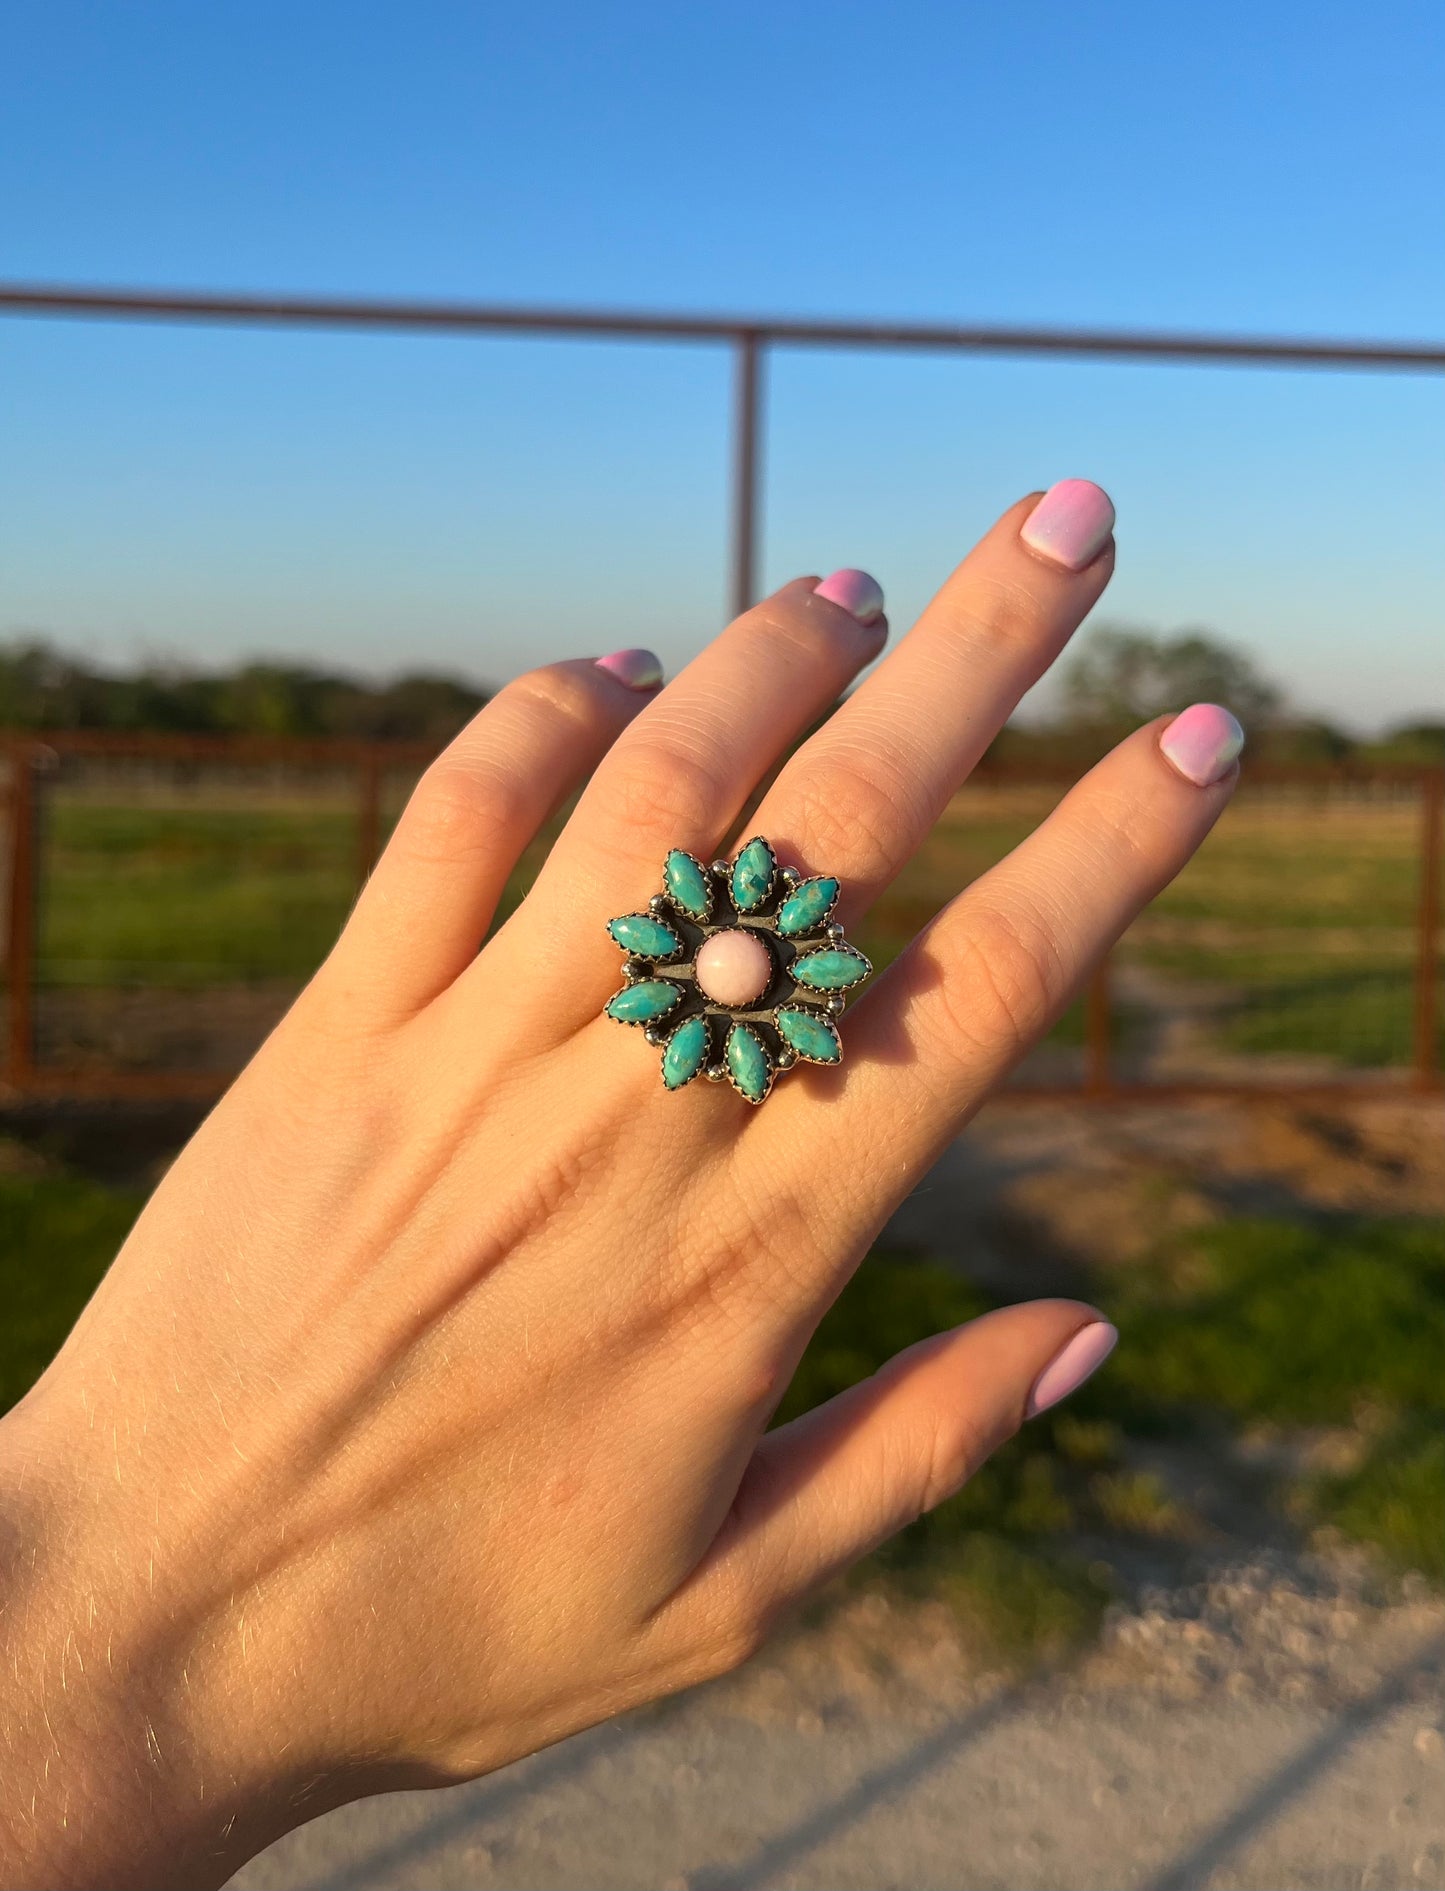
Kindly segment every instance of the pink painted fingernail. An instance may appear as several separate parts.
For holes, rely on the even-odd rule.
[[[1027,1417],[1036,1417],[1074,1392],[1103,1364],[1117,1344],[1118,1332],[1108,1321],[1097,1320],[1077,1332],[1037,1378],[1029,1397],[1026,1410]]]
[[[648,691],[659,687],[663,681],[663,668],[658,656],[644,649],[634,648],[612,653],[597,660],[597,666],[607,671],[631,690]]]
[[[1103,489],[1090,481],[1072,478],[1057,482],[1043,496],[1020,529],[1020,540],[1029,548],[1054,563],[1078,573],[1092,562],[1110,540],[1116,517],[1114,505]]]
[[[884,612],[885,601],[882,588],[870,574],[854,568],[845,568],[836,571],[815,586],[815,594],[841,606],[866,627],[876,624]]]
[[[1160,737],[1160,751],[1177,771],[1196,786],[1206,787],[1226,776],[1245,744],[1245,733],[1239,722],[1227,709],[1214,704],[1200,703],[1187,708],[1175,717]]]

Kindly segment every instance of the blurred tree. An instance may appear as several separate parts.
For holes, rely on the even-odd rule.
[[[152,664],[125,675],[101,672],[37,639],[0,645],[0,728],[43,729],[80,728],[166,731],[180,733],[246,733],[279,736],[329,736],[445,742],[486,700],[486,691],[460,679],[416,672],[379,684],[302,665],[251,661],[227,673],[203,673]]]
[[[1369,760],[1407,766],[1438,766],[1445,765],[1445,723],[1429,721],[1401,725],[1388,732],[1378,741],[1369,745],[1365,752]]]
[[[1277,719],[1284,703],[1281,692],[1263,676],[1248,653],[1205,630],[1188,630],[1166,636],[1105,624],[1093,630],[1064,667],[1063,684],[1066,720],[1078,727],[1113,731],[1130,728],[1198,701],[1218,702],[1230,708],[1252,732]]]
[[[1351,758],[1358,745],[1345,732],[1322,719],[1277,720],[1257,732],[1247,725],[1251,758],[1282,766],[1295,767],[1316,767],[1337,765]]]

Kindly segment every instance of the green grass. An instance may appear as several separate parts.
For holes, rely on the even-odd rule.
[[[1109,1593],[1106,1573],[1071,1550],[1072,1538],[1194,1539],[1198,1521],[1152,1475],[1127,1465],[1130,1443],[1272,1421],[1285,1427],[1361,1426],[1362,1463],[1345,1478],[1305,1478],[1281,1495],[1292,1512],[1375,1545],[1390,1560],[1445,1580],[1445,1222],[1361,1222],[1315,1228],[1284,1222],[1238,1221],[1202,1229],[1127,1275],[1111,1276],[1107,1305],[1121,1327],[1122,1343],[1109,1367],[1060,1410],[1028,1425],[961,1492],[870,1559],[855,1580],[881,1579],[945,1597],[1007,1649],[1061,1648],[1088,1636]],[[873,1372],[904,1345],[975,1316],[991,1303],[937,1265],[881,1252],[869,1258],[824,1319],[778,1414],[784,1421]]]
[[[1123,950],[1159,973],[1230,988],[1218,1016],[1216,1042],[1236,1054],[1322,1057],[1342,1068],[1399,1067],[1412,1057],[1414,921],[1418,879],[1418,810],[1412,803],[1299,805],[1283,798],[1253,799],[1246,793],[1177,881],[1161,895]],[[1441,1046],[1445,1051],[1445,1015],[1442,1011]]]
[[[1419,1570],[1436,1581],[1445,1583],[1445,1429],[1437,1417],[1416,1415],[1398,1421],[1374,1439],[1362,1465],[1349,1475],[1318,1480],[1307,1493],[1313,1512],[1349,1536],[1376,1544],[1397,1566]]]
[[[1195,1233],[1169,1257],[1169,1268],[1147,1269],[1124,1280],[1119,1315],[1128,1337],[1110,1371],[1115,1383],[1156,1407],[1207,1407],[1239,1421],[1267,1420],[1304,1425],[1347,1425],[1362,1406],[1445,1416],[1445,1226],[1437,1222],[1358,1221],[1320,1228],[1270,1221],[1226,1222]]]
[[[192,986],[264,979],[305,978],[325,955],[345,918],[356,891],[356,830],[350,811],[322,806],[114,807],[58,799],[49,812],[39,948],[40,982],[92,986],[147,984]]]
[[[1132,1401],[1134,1422],[1169,1430],[1195,1414],[1223,1415],[1239,1425],[1269,1419],[1281,1425],[1356,1427],[1360,1463],[1347,1474],[1303,1479],[1294,1495],[1300,1514],[1376,1546],[1391,1561],[1445,1581],[1445,1224],[1438,1221],[1357,1221],[1315,1228],[1275,1222],[1226,1223],[1196,1235],[1172,1258],[1170,1272],[1154,1268],[1133,1279],[1120,1318],[1125,1337],[1110,1374],[1122,1404]]]
[[[1237,1056],[1306,1055],[1346,1068],[1399,1068],[1412,1053],[1412,929],[1419,816],[1411,801],[1372,803],[1251,796],[1247,790],[1193,863],[1157,901],[1122,951],[1165,978],[1219,986],[1222,1001],[1205,1034]],[[301,982],[328,950],[355,897],[356,811],[343,791],[284,801],[200,780],[194,791],[114,806],[117,796],[62,785],[48,800],[39,971],[42,985],[193,987],[270,980]],[[881,970],[941,907],[1028,835],[1058,799],[1057,788],[1013,786],[967,789],[884,898],[852,933]],[[501,916],[514,909],[546,851],[534,846],[507,888]],[[1083,1038],[1082,1010],[1075,1006],[1055,1029],[1054,1042],[1076,1047]],[[1125,1047],[1147,1028],[1121,1008],[1115,1030]]]
[[[129,1231],[144,1198],[136,1192],[111,1189],[75,1177],[0,1175],[0,1336],[0,1412],[7,1410],[28,1390],[60,1346]]]

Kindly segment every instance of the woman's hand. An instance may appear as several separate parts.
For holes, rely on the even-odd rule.
[[[557,664],[507,686],[425,775],[334,953],[175,1165],[53,1367],[1,1428],[0,1815],[13,1882],[217,1882],[283,1829],[368,1790],[462,1779],[743,1660],[783,1609],[955,1489],[1031,1409],[1071,1389],[1113,1338],[1089,1307],[1056,1300],[1011,1307],[913,1348],[877,1377],[795,1424],[764,1432],[812,1329],[899,1200],[1077,990],[1092,964],[1198,846],[1231,794],[1237,745],[1220,711],[1138,732],[1100,764],[1021,848],[948,904],[850,1015],[845,1066],[792,1074],[758,1112],[722,1084],[664,1093],[653,1050],[599,1015],[619,976],[603,921],[645,903],[673,846],[709,859],[726,848],[757,785],[880,650],[887,627],[853,615],[857,591],[799,579],[741,617],[668,687],[624,659]],[[1112,508],[1096,487],[1068,482],[1012,508],[951,578],[903,644],[786,763],[752,822],[787,862],[842,878],[845,920],[864,912],[902,868],[1014,707],[1098,598],[1112,572]],[[525,903],[478,954],[509,872],[552,808],[586,780],[579,804]]]

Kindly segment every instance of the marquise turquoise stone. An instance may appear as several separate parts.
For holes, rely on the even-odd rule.
[[[831,876],[822,876],[803,881],[782,904],[778,917],[778,929],[781,934],[789,937],[807,933],[822,924],[839,895],[839,881]]]
[[[606,1013],[612,1019],[626,1023],[649,1023],[664,1016],[673,1009],[682,997],[681,988],[665,980],[641,980],[621,990],[607,1004]]]
[[[766,901],[772,888],[776,865],[772,850],[765,838],[757,837],[748,842],[737,857],[732,871],[731,888],[734,903],[739,912],[753,912]]]
[[[662,959],[674,956],[682,949],[682,939],[670,926],[648,914],[630,914],[609,920],[608,930],[612,938],[623,950],[643,958]]]
[[[695,919],[705,919],[711,911],[712,887],[700,863],[685,851],[675,849],[668,854],[664,869],[664,881],[667,894],[679,908]]]
[[[836,1063],[841,1060],[842,1048],[838,1033],[827,1019],[812,1011],[793,1007],[782,1007],[775,1013],[778,1030],[784,1041],[804,1059],[821,1063]]]
[[[766,1094],[771,1081],[771,1067],[766,1050],[759,1036],[745,1024],[735,1024],[729,1033],[726,1046],[726,1061],[735,1084],[744,1097],[751,1101],[760,1101]]]
[[[683,1086],[697,1076],[705,1063],[709,1047],[709,1035],[706,1020],[700,1015],[686,1020],[676,1028],[667,1042],[662,1061],[662,1074],[666,1088],[672,1090]]]
[[[836,991],[850,988],[865,979],[872,969],[868,960],[850,947],[842,946],[802,955],[793,962],[789,972],[796,983],[810,989],[825,991]]]

